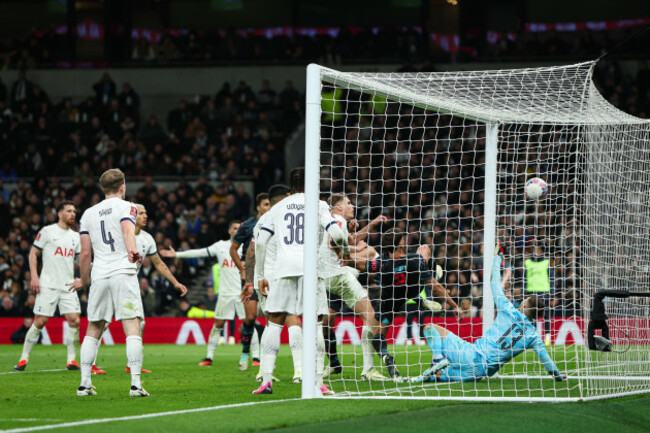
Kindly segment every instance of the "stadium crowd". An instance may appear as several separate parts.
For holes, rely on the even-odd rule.
[[[145,184],[128,198],[145,205],[149,214],[148,230],[154,237],[160,249],[171,245],[180,249],[203,247],[226,237],[229,220],[249,217],[252,198],[237,180],[253,179],[255,194],[267,190],[270,185],[284,178],[284,143],[287,136],[303,118],[302,97],[290,83],[278,93],[265,81],[257,92],[242,81],[233,88],[228,83],[196,105],[181,100],[164,122],[140,113],[138,92],[127,83],[121,83],[121,91],[106,73],[93,87],[91,96],[76,105],[70,98],[53,102],[44,90],[21,70],[18,80],[8,87],[0,86],[0,144],[4,150],[0,171],[0,316],[32,315],[35,295],[29,291],[30,274],[27,259],[32,241],[42,226],[56,222],[55,206],[65,198],[74,201],[79,217],[85,208],[101,199],[96,177],[108,167],[120,167],[131,181],[140,179]],[[358,207],[357,219],[363,223],[376,216],[383,205],[384,213],[410,234],[409,245],[425,244],[433,246],[433,261],[444,268],[447,287],[468,316],[480,315],[482,196],[483,181],[481,139],[475,128],[465,128],[455,119],[446,130],[431,127],[421,115],[401,111],[414,121],[402,130],[424,139],[409,147],[397,140],[378,140],[364,149],[353,147],[372,135],[373,125],[360,123],[358,128],[333,128],[344,133],[331,142],[333,172],[324,171],[321,176],[339,179],[322,185],[324,191],[347,192]],[[518,230],[500,234],[511,252],[513,276],[506,293],[518,302],[525,289],[523,261],[533,255],[548,257],[552,263],[553,298],[551,303],[557,315],[579,314],[580,292],[580,258],[569,253],[577,237],[569,214],[558,213],[545,223],[548,235]],[[617,63],[607,59],[597,70],[596,81],[605,96],[616,106],[641,117],[647,117],[650,74],[642,64],[636,77],[624,74]],[[174,315],[180,312],[172,287],[145,260],[140,283],[150,315]],[[204,263],[190,259],[175,271],[188,286]],[[175,188],[165,190],[155,184],[162,175],[184,177]],[[344,150],[348,155],[359,154],[359,159],[336,159]],[[379,236],[370,236],[369,244],[379,245]],[[59,178],[71,176],[72,184],[63,183]],[[397,121],[395,116],[386,116],[389,122]]]

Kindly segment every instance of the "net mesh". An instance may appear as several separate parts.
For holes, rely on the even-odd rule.
[[[592,352],[585,347],[591,297],[600,288],[650,292],[650,230],[649,215],[650,124],[618,110],[601,97],[591,80],[593,62],[563,67],[445,73],[345,73],[322,68],[320,125],[306,125],[320,131],[320,199],[348,197],[354,209],[333,203],[332,210],[343,217],[353,237],[352,260],[341,263],[361,272],[357,279],[372,302],[379,326],[355,302],[361,297],[350,293],[339,280],[324,279],[334,312],[325,331],[332,375],[326,378],[339,395],[370,395],[457,398],[512,398],[533,399],[596,398],[650,390],[649,298],[637,297],[611,300],[607,305],[614,348],[625,353]],[[463,382],[422,382],[391,378],[390,361],[375,354],[389,353],[401,378],[417,378],[432,365],[432,353],[423,334],[426,324],[436,323],[471,344],[484,335],[484,323],[495,319],[482,316],[490,287],[483,285],[483,273],[492,271],[484,246],[486,233],[493,233],[506,250],[498,276],[504,294],[516,308],[532,293],[547,303],[546,315],[535,323],[540,340],[559,370],[569,375],[569,381],[555,382],[532,349],[505,363],[493,377]],[[486,178],[486,142],[489,124],[497,127],[497,162],[495,179]],[[525,198],[524,185],[532,177],[541,177],[549,186],[548,193],[537,201]],[[481,358],[466,359],[467,377],[481,376]],[[496,185],[496,204],[491,210],[486,195],[488,185]],[[366,380],[372,365],[388,380]],[[488,212],[496,213],[496,226],[485,226]],[[383,353],[380,333],[386,335]]]

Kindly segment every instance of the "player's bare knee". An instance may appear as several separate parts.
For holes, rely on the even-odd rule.
[[[33,322],[34,326],[38,329],[42,329],[44,327],[48,320],[48,317],[36,315],[34,320]]]
[[[73,315],[75,316],[67,316],[66,319],[69,327],[72,328],[78,328],[80,324],[80,317],[77,315]]]
[[[215,319],[215,327],[218,328],[223,328],[225,325],[225,320],[223,320]]]

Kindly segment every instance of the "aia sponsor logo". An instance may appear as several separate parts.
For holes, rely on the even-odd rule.
[[[55,251],[54,256],[70,257],[74,257],[74,250],[72,249],[58,247]]]

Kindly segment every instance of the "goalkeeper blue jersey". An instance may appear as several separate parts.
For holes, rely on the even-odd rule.
[[[474,343],[476,349],[484,358],[487,365],[487,375],[492,376],[506,363],[527,349],[533,349],[548,372],[560,375],[559,371],[549,355],[542,340],[537,333],[536,326],[522,313],[516,309],[503,293],[500,280],[500,257],[495,256],[491,281],[491,289],[497,311],[497,315],[495,321],[482,338]]]

